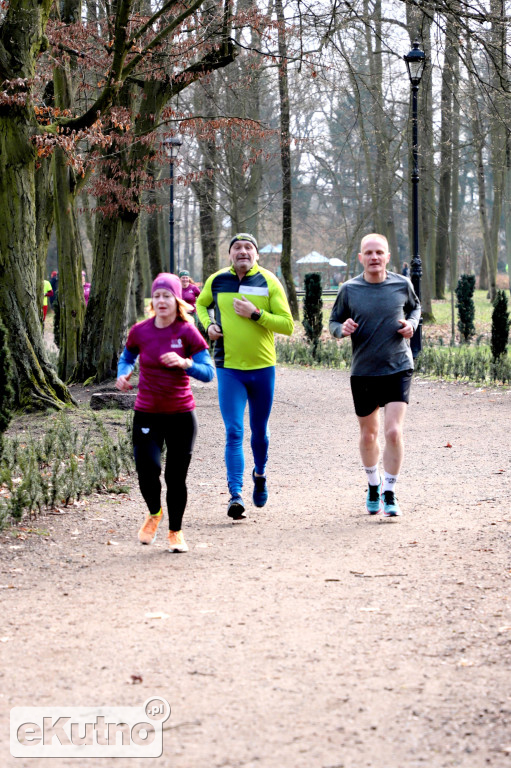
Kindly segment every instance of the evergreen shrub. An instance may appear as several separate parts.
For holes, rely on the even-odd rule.
[[[507,353],[507,349],[510,327],[507,296],[503,290],[497,290],[493,305],[491,336],[491,350],[494,363]]]
[[[305,330],[306,337],[311,345],[313,357],[316,357],[318,346],[323,328],[323,314],[322,287],[321,276],[317,273],[307,273],[304,282],[305,289],[304,302],[303,306],[304,316],[302,324]]]
[[[458,312],[458,329],[464,342],[467,344],[475,333],[475,326],[474,322],[475,316],[475,306],[473,298],[475,287],[475,275],[462,274],[459,278],[455,291],[457,299],[456,305]]]

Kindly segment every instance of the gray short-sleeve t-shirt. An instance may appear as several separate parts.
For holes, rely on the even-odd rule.
[[[401,336],[397,331],[402,327],[398,320],[407,319],[416,329],[420,318],[420,303],[408,278],[389,271],[382,283],[368,283],[361,274],[343,284],[337,296],[330,318],[330,332],[337,338],[342,338],[342,323],[350,317],[359,326],[351,336],[353,354],[351,372],[352,376],[378,376],[387,375],[414,368],[409,341]]]

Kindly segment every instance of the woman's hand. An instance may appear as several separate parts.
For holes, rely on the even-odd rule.
[[[169,352],[160,356],[160,362],[167,367],[178,367],[182,369],[182,370],[186,370],[192,366],[193,364],[192,360],[188,358],[183,358],[175,352]]]
[[[115,386],[118,390],[123,391],[128,391],[133,389],[133,385],[128,382],[131,377],[133,372],[131,371],[129,374],[122,375],[117,378]]]

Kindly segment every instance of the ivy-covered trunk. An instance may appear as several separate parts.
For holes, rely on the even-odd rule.
[[[0,81],[17,81],[0,103],[0,204],[3,214],[0,230],[0,315],[7,329],[14,370],[14,382],[17,406],[31,409],[61,406],[72,401],[68,391],[48,362],[38,310],[43,287],[37,275],[36,208],[35,174],[36,170],[36,150],[32,140],[38,129],[30,99],[30,85],[34,78],[36,58],[45,39],[44,34],[52,0],[11,0],[0,30],[0,46],[3,52],[0,67]]]

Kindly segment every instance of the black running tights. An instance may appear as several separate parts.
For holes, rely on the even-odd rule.
[[[161,453],[165,442],[167,449],[165,472],[164,476],[167,488],[166,496],[170,530],[181,530],[183,516],[187,501],[187,492],[186,479],[197,431],[197,421],[194,411],[174,414],[160,414],[135,411],[133,426],[134,455],[141,493],[151,514],[156,514],[161,506]]]

